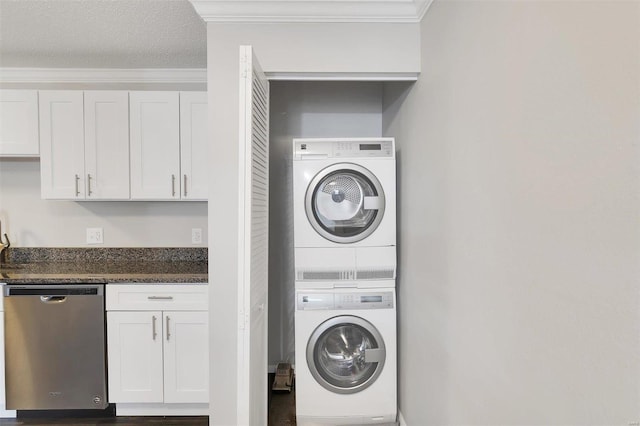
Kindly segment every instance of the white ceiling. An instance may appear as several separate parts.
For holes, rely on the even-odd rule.
[[[187,0],[0,0],[0,67],[89,68],[206,68],[206,26]]]

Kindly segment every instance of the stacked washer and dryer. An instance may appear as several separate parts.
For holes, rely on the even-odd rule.
[[[335,138],[329,139],[293,139],[295,287],[295,330],[296,412],[298,425],[321,424],[369,424],[395,422],[397,410],[396,308],[395,284],[396,270],[396,205],[395,146],[393,138]]]

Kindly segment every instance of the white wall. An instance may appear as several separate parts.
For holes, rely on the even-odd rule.
[[[295,82],[279,81],[270,83],[271,96],[270,109],[270,178],[269,275],[269,364],[274,365],[283,360],[294,364],[294,334],[295,290],[293,243],[293,222],[292,139],[302,137],[353,137],[382,136],[382,84],[378,82]]]
[[[409,92],[386,91],[385,131],[398,137],[399,211],[399,406],[408,425],[568,425],[635,424],[640,421],[640,158],[640,2],[514,2],[436,1],[422,20],[422,76]]]
[[[268,73],[355,73],[359,74],[374,73],[416,73],[420,71],[419,54],[419,24],[379,23],[211,23],[208,27],[208,42],[231,43],[226,46],[245,44],[253,46],[257,54],[264,71]],[[210,65],[220,65],[222,57],[217,55],[210,58]]]
[[[0,159],[0,219],[2,223],[2,232],[7,233],[14,247],[89,247],[86,243],[86,227],[102,227],[104,235],[104,244],[91,246],[96,247],[194,247],[207,246],[207,202],[84,202],[45,200],[40,199],[40,162],[36,159]],[[202,244],[195,245],[191,244],[191,228],[202,228],[204,236]]]

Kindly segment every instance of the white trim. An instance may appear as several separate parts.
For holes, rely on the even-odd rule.
[[[17,412],[16,410],[6,410],[4,407],[4,405],[0,405],[0,419],[5,418],[16,418]]]
[[[432,4],[433,4],[434,0],[416,0],[417,6],[417,11],[418,21],[421,21]]]
[[[401,412],[399,410],[398,412],[398,421],[400,426],[408,426]]]
[[[331,0],[190,0],[196,11],[206,22],[399,22],[412,23],[419,22],[417,2],[421,2],[426,0],[343,0],[339,1]]]
[[[76,68],[0,68],[0,83],[203,83],[207,83],[207,69],[186,69],[173,68],[169,69],[151,68],[140,69]]]
[[[312,73],[304,72],[300,73],[292,72],[267,72],[266,75],[269,80],[305,81],[417,81],[420,73],[342,73],[338,72],[334,73]]]

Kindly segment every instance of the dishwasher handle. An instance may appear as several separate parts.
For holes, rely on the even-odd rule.
[[[40,296],[40,300],[42,303],[51,304],[63,303],[67,300],[67,296]]]

